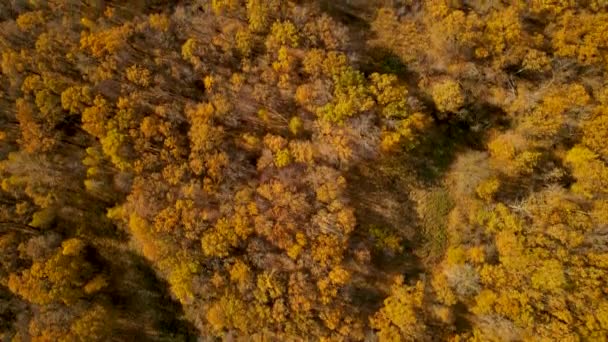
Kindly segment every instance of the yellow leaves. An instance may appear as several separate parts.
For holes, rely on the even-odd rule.
[[[351,273],[340,265],[336,265],[338,266],[333,267],[326,278],[323,278],[317,281],[317,287],[321,295],[321,300],[324,304],[328,304],[337,296],[339,288],[345,285],[350,281],[351,277]]]
[[[261,303],[267,303],[275,300],[282,296],[285,291],[283,284],[281,284],[275,275],[271,272],[265,271],[257,276],[257,288],[254,294],[257,300]]]
[[[133,83],[142,87],[149,87],[151,79],[150,71],[144,67],[142,67],[137,65],[133,65],[126,69],[126,75],[127,79]]]
[[[194,229],[193,225],[196,217],[191,215],[195,211],[193,202],[189,200],[177,200],[174,206],[169,206],[160,211],[155,218],[154,227],[156,232],[161,233],[177,233],[182,226],[186,231],[190,231]],[[186,232],[186,236],[188,236],[188,232]]]
[[[520,22],[520,15],[516,6],[511,6],[501,11],[494,11],[487,20],[486,25],[486,34],[485,36],[489,43],[490,47],[495,54],[500,54],[506,49],[519,43],[522,35],[522,26]]]
[[[303,34],[315,47],[323,44],[326,50],[342,50],[346,42],[346,36],[345,27],[340,25],[327,14],[324,13],[316,17],[314,21],[308,21],[303,29],[304,33]]]
[[[338,197],[346,187],[346,179],[340,175],[334,182],[329,182],[318,187],[316,191],[317,200],[325,203],[329,203],[338,198]]]
[[[272,201],[275,197],[280,195],[288,191],[284,184],[278,181],[271,181],[273,182],[260,185],[257,189],[258,194],[268,201]]]
[[[331,270],[328,276],[331,281],[335,284],[340,285],[344,285],[348,283],[350,279],[350,272],[346,270],[342,267],[341,266],[337,266]]]
[[[428,11],[430,17],[434,19],[440,19],[446,16],[450,13],[450,9],[449,2],[444,0],[430,0],[425,5],[425,10]]]
[[[238,0],[212,0],[211,3],[212,10],[214,11],[215,15],[220,15],[225,11],[233,11],[239,7],[240,5]]]
[[[539,72],[543,72],[551,70],[551,64],[550,66],[551,61],[545,52],[534,49],[530,49],[526,54],[522,62],[522,66],[527,70]]]
[[[533,320],[532,314],[533,314],[530,304],[530,299],[527,293],[516,290],[501,291],[495,303],[495,311],[499,314],[501,314],[509,318],[518,324],[526,326],[532,324]]]
[[[296,60],[292,53],[283,45],[278,52],[277,60],[272,63],[272,67],[275,72],[279,73],[279,77],[278,86],[281,88],[289,88],[289,83],[290,77],[289,73],[294,69],[295,62]]]
[[[232,281],[238,284],[243,285],[247,284],[250,280],[251,275],[251,271],[249,267],[243,261],[239,259],[232,265],[229,271],[231,281]]]
[[[375,104],[368,91],[363,75],[359,72],[349,68],[334,77],[334,98],[332,102],[325,105],[317,110],[317,115],[327,121],[335,123],[343,123],[345,119],[353,116],[358,113],[370,110]]]
[[[45,22],[44,12],[41,10],[36,11],[32,11],[23,13],[18,16],[16,20],[17,25],[21,31],[28,31],[36,27],[40,27],[44,26]]]
[[[325,57],[322,61],[322,65],[321,67],[324,75],[328,77],[337,77],[352,70],[348,66],[349,61],[347,56],[343,53],[335,51],[330,51],[325,55],[321,55]]]
[[[530,5],[532,11],[537,13],[545,11],[553,15],[558,15],[565,10],[573,6],[575,2],[568,0],[553,0],[549,1],[543,0],[533,0]]]
[[[186,110],[186,112],[191,124],[188,134],[190,141],[191,152],[198,153],[204,152],[204,153],[212,151],[222,140],[224,136],[224,130],[222,126],[216,125],[213,124],[213,116],[215,113],[215,109],[213,105],[209,103],[201,103],[194,107]]]
[[[608,329],[608,301],[604,300],[602,300],[600,304],[599,303],[598,308],[595,314],[595,317],[601,328],[605,330]]]
[[[500,187],[500,181],[496,178],[490,178],[483,181],[476,187],[476,192],[479,197],[487,202],[491,202],[498,191]]]
[[[393,51],[402,58],[405,63],[409,63],[414,62],[417,57],[422,45],[427,43],[428,41],[423,33],[419,32],[418,26],[416,22],[412,20],[399,21],[394,11],[389,8],[382,8],[378,10],[377,15],[371,25],[372,30],[377,36],[375,40],[371,41],[372,45],[387,48]]]
[[[215,334],[219,336],[224,329],[237,329],[244,333],[246,333],[250,324],[249,314],[246,303],[229,293],[226,293],[207,310],[205,317],[213,329]]]
[[[435,272],[431,281],[431,284],[436,295],[440,302],[446,305],[451,305],[456,304],[457,300],[448,283],[448,280],[443,272]]]
[[[600,224],[604,225],[608,225],[608,200],[602,199],[604,200],[598,200],[594,201],[593,205],[593,209],[591,213],[591,216]]]
[[[515,169],[519,171],[519,173],[524,175],[533,173],[534,169],[538,164],[542,156],[541,152],[529,151],[524,151],[516,157],[514,161],[514,165]]]
[[[46,208],[35,212],[32,217],[32,221],[28,224],[33,227],[44,229],[49,228],[54,221],[56,216],[55,210],[51,208]],[[4,186],[4,181],[3,184]]]
[[[67,240],[62,243],[62,254],[66,256],[76,256],[80,254],[82,252],[86,245],[83,241],[77,238],[73,238],[68,240]]]
[[[169,275],[168,277],[168,281],[171,287],[171,290],[182,304],[190,304],[194,298],[193,289],[193,281],[198,271],[198,265],[194,262],[186,260],[181,260],[182,258],[171,257],[168,261],[171,265],[167,267]]]
[[[263,140],[264,144],[269,150],[273,152],[274,156],[274,163],[276,167],[280,168],[288,166],[292,162],[293,158],[290,150],[288,147],[288,141],[284,138],[277,135],[267,134]]]
[[[288,166],[292,161],[292,157],[290,153],[289,149],[280,149],[275,155],[274,162],[276,167],[281,168]]]
[[[61,101],[63,109],[69,110],[71,114],[77,114],[81,113],[86,105],[93,101],[92,97],[91,90],[88,86],[74,86],[68,88],[61,93]]]
[[[580,63],[587,64],[601,63],[604,59],[604,54],[602,50],[608,47],[608,14],[600,12],[595,13],[566,11],[559,19],[556,32],[553,37],[552,42],[556,56],[577,58]]]
[[[431,21],[426,24],[430,26],[427,30],[429,34],[430,42],[435,48],[431,53],[439,58],[448,58],[454,52],[467,51],[463,49],[473,48],[481,39],[483,28],[483,22],[474,11],[465,12],[461,10],[454,10],[449,13],[446,13],[435,20]]]
[[[191,60],[194,56],[195,58],[198,51],[198,47],[199,48],[197,40],[194,38],[190,38],[182,45],[181,52],[183,59],[187,60]]]
[[[42,89],[44,86],[43,82],[40,76],[36,75],[28,75],[23,81],[21,88],[22,91],[27,94],[31,94],[37,91]]]
[[[409,150],[413,149],[418,144],[420,135],[426,127],[427,127],[431,124],[431,120],[427,115],[417,112],[401,120],[396,123],[396,131],[388,130],[387,129],[383,130],[382,135],[381,148],[385,151],[389,151],[399,147]]]
[[[393,74],[385,74],[373,73],[370,77],[371,84],[370,89],[371,93],[376,97],[376,101],[383,106],[396,101],[404,100],[408,93],[405,86],[398,85],[397,76]]]
[[[466,253],[463,247],[460,246],[456,247],[449,247],[446,253],[446,260],[449,266],[450,265],[454,265],[463,264],[466,260]]]
[[[70,326],[70,334],[66,340],[93,341],[100,341],[108,338],[110,333],[112,330],[112,323],[114,319],[109,311],[99,304],[95,304],[78,317]]]
[[[324,267],[339,264],[343,257],[342,252],[345,247],[338,237],[334,235],[326,234],[320,234],[316,239],[313,245],[312,254],[313,260],[319,264]]]
[[[151,27],[159,31],[164,32],[168,31],[170,26],[170,19],[166,14],[162,14],[158,13],[160,14],[152,14],[150,15],[148,20]]]
[[[102,149],[105,155],[109,157],[112,163],[119,169],[123,171],[129,169],[131,165],[124,155],[124,145],[126,141],[126,136],[120,133],[115,129],[111,129],[113,130],[108,131],[107,135],[101,139]]]
[[[324,322],[325,326],[331,330],[335,330],[339,327],[340,319],[343,313],[338,309],[334,309],[332,310],[324,311],[319,315],[323,322]]]
[[[401,134],[397,132],[387,131],[383,131],[382,133],[381,148],[383,151],[388,151],[392,150],[398,146],[401,141]]]
[[[253,232],[253,228],[249,218],[241,214],[235,214],[232,220],[232,223],[234,227],[235,232],[239,237],[240,239],[244,240]],[[254,205],[256,203],[251,203]]]
[[[215,79],[212,75],[208,75],[203,78],[203,83],[206,91],[211,92],[213,89],[215,83],[216,83]]]
[[[298,31],[293,23],[289,21],[282,21],[284,22],[277,21],[272,25],[270,34],[267,37],[266,43],[266,47],[271,50],[281,47],[286,46],[293,48],[297,48],[299,41]]]
[[[261,32],[265,30],[269,24],[271,15],[275,13],[279,6],[280,2],[273,0],[247,0],[246,3],[247,16],[249,24],[250,29],[255,32]]]
[[[573,233],[586,232],[593,228],[593,224],[589,215],[582,204],[564,189],[556,188],[551,188],[541,192],[537,193],[530,199],[528,207],[533,219],[535,226],[549,229],[547,233],[565,243],[573,237]]]
[[[225,218],[221,218],[216,223],[213,229],[210,231],[205,232],[201,240],[202,249],[205,255],[219,257],[225,257],[229,255],[229,250],[237,246],[239,241],[237,236],[229,221]]]
[[[403,252],[403,238],[399,236],[397,232],[393,231],[389,228],[375,225],[371,225],[368,229],[368,233],[373,240],[376,248],[383,250],[387,250],[388,252],[397,254]]]
[[[298,135],[302,129],[303,127],[303,122],[301,118],[297,116],[293,116],[290,120],[288,126],[288,127],[290,131],[293,135]]]
[[[235,35],[235,47],[240,53],[243,57],[249,57],[253,51],[254,45],[254,36],[249,29],[239,29]]]
[[[608,141],[608,105],[598,106],[591,118],[583,123],[581,143],[604,158],[608,158],[608,144],[605,143]]]
[[[485,261],[485,250],[484,246],[474,246],[476,247],[472,247],[467,250],[467,258],[470,262],[479,264],[483,264]]]
[[[264,108],[262,108],[258,110],[257,115],[259,119],[266,123],[268,123],[270,120],[270,114],[268,110]]]
[[[533,274],[531,278],[531,283],[534,288],[552,292],[559,290],[565,285],[566,281],[564,273],[563,268],[560,262],[556,260],[549,260],[541,262],[541,264]]]
[[[8,285],[11,291],[23,297],[34,304],[43,305],[54,303],[63,303],[68,305],[72,304],[84,296],[83,288],[86,283],[86,279],[91,279],[93,271],[92,265],[85,261],[80,254],[76,254],[70,253],[66,254],[62,252],[67,246],[64,244],[63,248],[59,250],[47,260],[34,262],[30,269],[26,269],[20,275],[10,274]],[[68,243],[71,244],[78,244],[78,242]],[[72,239],[73,242],[78,239]]]
[[[159,240],[155,239],[152,234],[152,230],[147,220],[136,214],[133,213],[129,215],[128,224],[129,231],[140,248],[143,255],[148,259],[155,262],[162,260],[168,252]],[[119,206],[116,211],[113,210],[108,212],[108,215],[114,216],[114,214],[123,215],[119,212],[125,209]]]
[[[127,38],[133,30],[127,25],[111,27],[110,29],[93,32],[82,32],[80,41],[81,49],[89,49],[94,57],[101,58],[110,54],[114,54],[125,46]]]
[[[263,141],[265,146],[270,149],[273,153],[277,153],[278,152],[286,147],[287,147],[287,143],[288,143],[286,139],[282,137],[277,135],[268,134],[264,137]]]
[[[571,149],[566,156],[565,161],[572,168],[572,172],[577,181],[571,188],[575,192],[580,193],[591,199],[595,194],[599,194],[608,192],[608,167],[598,157],[595,153],[584,147],[579,145]]]
[[[356,224],[356,220],[353,208],[347,208],[343,208],[338,211],[337,214],[336,220],[341,230],[344,234],[350,234],[355,228]]]
[[[456,112],[464,105],[465,99],[459,84],[453,80],[447,79],[433,85],[431,89],[431,95],[438,110],[442,112]]]
[[[524,175],[531,174],[540,161],[542,156],[540,152],[529,150],[528,141],[522,136],[516,133],[510,132],[498,135],[493,138],[488,145],[488,149],[492,158],[491,163],[494,168],[510,176],[517,175]]]
[[[15,102],[16,112],[15,116],[19,122],[19,127],[21,134],[21,138],[20,142],[25,150],[28,152],[46,151],[53,147],[55,140],[48,136],[43,127],[35,120],[34,106],[28,102],[20,98]]]
[[[484,289],[476,296],[475,301],[475,306],[470,310],[474,313],[478,315],[485,315],[493,313],[493,306],[496,301],[498,296],[492,290]]]
[[[398,281],[391,287],[391,295],[384,300],[384,305],[370,320],[371,326],[375,329],[379,330],[378,336],[381,340],[392,341],[421,339],[426,328],[419,312],[422,308],[422,301],[424,297],[424,283],[419,281],[413,286],[407,286]]]
[[[221,180],[223,177],[223,170],[229,165],[229,161],[228,156],[225,152],[218,152],[207,155],[207,159],[205,162],[205,164],[208,176],[217,181]]]
[[[513,266],[510,262],[512,256],[514,258],[522,256],[524,250],[523,239],[514,233],[509,231],[500,231],[496,236],[496,247],[501,257],[501,261],[508,266]]]
[[[98,292],[104,288],[108,285],[108,281],[106,277],[105,276],[100,274],[96,276],[85,284],[84,288],[83,288],[85,293],[89,295]]]
[[[518,216],[513,213],[503,204],[499,202],[496,206],[490,216],[486,224],[487,229],[491,232],[499,232],[503,231],[510,232],[520,232],[522,229],[523,222]]]
[[[292,259],[297,259],[299,255],[303,252],[304,248],[307,244],[307,240],[305,234],[301,232],[297,232],[295,237],[296,243],[293,244],[287,251],[288,256]]]
[[[325,60],[325,52],[320,49],[311,49],[306,51],[302,62],[303,70],[310,75],[316,77],[320,76],[323,70],[323,64]],[[344,58],[344,65],[346,61]]]

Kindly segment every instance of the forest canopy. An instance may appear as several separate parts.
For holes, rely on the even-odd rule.
[[[1,341],[545,341],[606,341],[608,332],[608,2],[601,0],[569,1],[395,0],[306,1],[286,0],[47,0],[13,0],[0,2],[0,336]]]

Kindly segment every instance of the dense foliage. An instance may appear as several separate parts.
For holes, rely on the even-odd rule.
[[[438,341],[605,341],[608,337],[608,2],[600,0],[508,1],[442,0],[417,1],[157,0],[14,0],[0,2],[0,338],[7,341],[207,340]]]

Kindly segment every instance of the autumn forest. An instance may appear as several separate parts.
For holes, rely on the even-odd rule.
[[[608,341],[608,1],[602,0],[139,0],[0,0],[0,341],[100,341]]]

